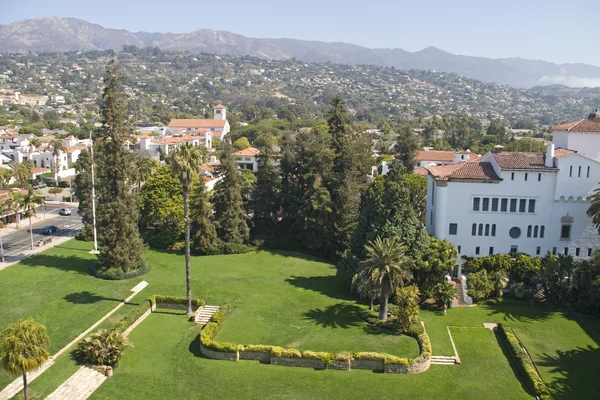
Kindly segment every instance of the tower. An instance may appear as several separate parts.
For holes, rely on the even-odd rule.
[[[213,113],[215,121],[216,120],[226,120],[226,108],[221,104],[219,104],[213,108]]]

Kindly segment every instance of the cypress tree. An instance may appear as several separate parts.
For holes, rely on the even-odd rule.
[[[225,150],[221,159],[221,174],[224,178],[216,185],[214,196],[215,218],[218,223],[217,233],[220,240],[226,244],[233,245],[241,245],[247,243],[249,239],[249,229],[246,219],[246,214],[243,207],[242,192],[242,178],[239,169],[229,151],[231,146],[225,144]]]
[[[78,203],[78,213],[81,217],[83,225],[77,236],[80,240],[84,240],[88,241],[93,239],[93,222],[92,209],[91,186],[91,159],[90,154],[87,150],[83,150],[80,154],[76,163],[76,168],[77,174],[74,181],[75,196],[76,196]]]
[[[191,219],[192,245],[194,252],[204,255],[212,254],[216,253],[217,233],[213,213],[213,209],[208,197],[204,184],[201,182],[196,182],[193,186],[190,207]]]
[[[143,256],[144,245],[138,229],[139,214],[136,198],[130,194],[132,183],[131,160],[123,146],[125,136],[127,98],[123,90],[115,61],[111,60],[107,66],[101,110],[102,124],[97,133],[97,146],[98,150],[97,165],[97,225],[100,250],[98,268],[99,272],[115,277],[122,277],[122,273],[146,267],[146,261]]]
[[[264,236],[273,235],[280,209],[280,203],[281,178],[277,167],[273,165],[274,161],[274,139],[270,136],[264,136],[257,139],[257,144],[260,151],[258,157],[258,169],[256,175],[256,183],[254,191],[252,195],[253,223],[253,233],[259,236]]]

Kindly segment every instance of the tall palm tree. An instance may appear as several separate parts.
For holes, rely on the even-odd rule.
[[[5,262],[4,250],[3,245],[3,240],[1,232],[1,230],[5,228],[5,224],[1,219],[0,221],[0,252],[1,262]],[[3,216],[8,210],[9,212],[6,201],[0,203],[0,216]]]
[[[53,140],[49,143],[49,147],[51,150],[54,158],[55,180],[55,181],[58,186],[58,164],[57,159],[60,154],[62,151],[66,151],[66,149],[63,144],[63,140]]]
[[[158,166],[158,162],[156,160],[136,154],[136,157],[134,161],[134,165],[136,169],[137,183],[138,187],[138,191],[140,190],[142,185],[155,171]]]
[[[591,218],[593,223],[596,228],[600,231],[600,188],[594,190],[594,194],[591,197],[591,203],[587,211],[587,215]]]
[[[193,181],[198,178],[203,160],[203,153],[201,149],[188,143],[183,143],[170,154],[169,159],[169,163],[174,173],[179,179],[182,187],[184,202],[185,249],[186,276],[187,298],[187,313],[190,317],[193,314],[191,302],[192,295],[191,290],[190,250],[190,230],[189,207],[189,195]]]
[[[33,190],[30,186],[27,194],[22,197],[21,203],[25,211],[25,215],[29,218],[29,222],[30,240],[31,250],[33,250],[33,246],[32,221],[31,217],[36,214],[36,205],[44,205],[45,203],[44,197],[36,195]]]
[[[21,210],[23,194],[18,191],[12,191],[7,199],[4,204],[8,211],[15,215],[15,220],[17,229],[19,227],[20,219],[20,210]]]
[[[507,273],[501,270],[496,271],[492,272],[490,277],[494,287],[496,296],[497,298],[500,297],[501,290],[506,287],[507,284],[509,280],[507,276]]]
[[[381,288],[380,301],[379,320],[387,320],[388,300],[392,293],[399,287],[401,287],[413,277],[411,270],[414,261],[406,255],[406,248],[403,243],[392,237],[383,239],[379,235],[376,239],[368,243],[365,247],[367,254],[367,258],[360,263],[361,268],[359,273],[360,279],[366,282],[369,280],[371,285]]]
[[[11,163],[13,170],[13,175],[16,180],[19,184],[21,189],[25,189],[25,185],[28,181],[30,177],[32,165],[31,161],[27,160],[29,161],[25,161],[18,163]]]
[[[49,341],[46,327],[36,323],[32,318],[25,320],[20,320],[15,323],[9,325],[0,336],[0,357],[4,368],[9,372],[13,374],[22,374],[23,380],[23,389],[24,399],[28,400],[28,391],[27,372],[38,369],[50,357],[47,348]]]

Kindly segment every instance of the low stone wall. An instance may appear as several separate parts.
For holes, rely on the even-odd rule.
[[[242,360],[250,360],[259,361],[265,363],[269,363],[271,359],[271,354],[267,352],[245,351],[239,351],[239,359]]]
[[[384,372],[384,360],[361,360],[351,359],[351,369],[360,369],[371,370],[375,372]]]
[[[204,347],[204,346],[200,345],[200,350],[202,354],[209,358],[221,360],[238,361],[240,357],[239,356],[239,352],[230,353],[226,352],[220,352],[214,351]]]
[[[314,359],[299,358],[277,357],[271,357],[270,363],[272,364],[279,365],[311,368],[316,369],[325,369],[325,364],[322,360]]]
[[[351,363],[350,359],[346,359],[348,360],[333,360],[332,363],[327,365],[325,369],[342,370],[349,371],[351,368]]]

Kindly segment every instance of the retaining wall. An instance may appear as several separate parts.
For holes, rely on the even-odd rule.
[[[351,359],[351,363],[350,368],[353,369],[360,369],[371,370],[375,372],[384,372],[384,360],[361,360]]]
[[[239,356],[239,351],[237,352],[232,353],[226,352],[220,352],[214,351],[204,347],[204,346],[200,345],[200,350],[202,354],[209,358],[221,360],[238,361],[240,357]]]
[[[325,364],[322,360],[316,359],[299,358],[277,357],[271,357],[270,363],[272,364],[279,365],[311,368],[316,369],[325,369]]]
[[[384,365],[384,373],[409,374],[416,374],[424,372],[429,369],[430,365],[430,359],[423,357],[419,357],[414,359],[412,363],[407,365],[395,364],[388,364]]]
[[[239,359],[244,360],[252,360],[261,362],[265,363],[269,363],[271,359],[271,354],[268,352],[245,351],[244,351],[239,351]]]

